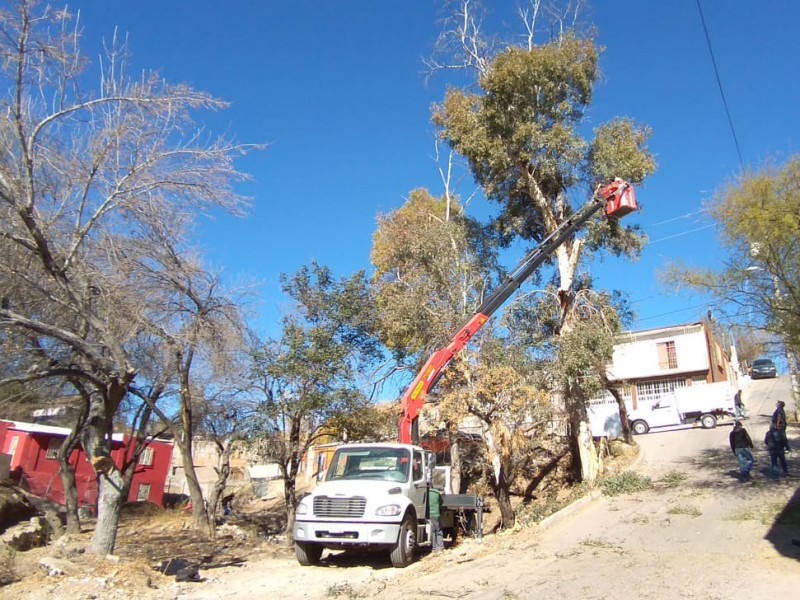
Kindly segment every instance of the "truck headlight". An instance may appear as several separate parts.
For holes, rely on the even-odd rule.
[[[391,505],[380,506],[375,512],[376,516],[396,516],[401,514],[402,510],[400,505],[396,504],[389,504]]]
[[[296,511],[296,515],[304,515],[308,514],[308,505],[305,503],[301,501],[297,506]]]

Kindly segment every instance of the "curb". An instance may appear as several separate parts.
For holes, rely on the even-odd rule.
[[[573,502],[539,522],[538,524],[541,529],[548,529],[602,496],[602,490],[596,489],[591,491],[586,495]],[[644,460],[644,449],[639,445],[639,451],[635,460],[623,471],[636,471]]]

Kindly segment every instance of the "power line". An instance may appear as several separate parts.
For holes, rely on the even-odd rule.
[[[742,156],[733,123],[724,92],[709,35],[702,10],[700,0],[696,0],[697,6],[712,62],[716,78],[724,107],[732,134],[741,169],[744,173],[744,166]]]
[[[708,212],[708,209],[699,209],[701,210],[694,211],[675,217],[671,218],[655,223],[654,223],[649,226],[658,226],[670,223],[679,220],[687,218],[695,215]]]
[[[652,244],[668,240],[699,231],[711,228],[717,226],[714,224],[709,224],[689,230],[688,230],[672,235],[663,237],[655,240],[651,240],[647,242],[647,245],[652,245]]]
[[[702,307],[715,307],[717,303],[702,303],[689,306],[679,309],[671,311],[649,316],[635,319],[637,322],[649,320],[678,313],[696,309]]]

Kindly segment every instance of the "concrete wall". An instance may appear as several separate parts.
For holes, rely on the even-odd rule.
[[[612,364],[608,371],[611,379],[639,379],[648,377],[676,375],[688,372],[706,371],[710,368],[707,342],[705,332],[701,324],[678,329],[657,330],[646,334],[636,334],[627,342],[623,339],[615,346]],[[658,343],[674,341],[677,360],[677,367],[673,369],[666,369],[659,366]]]

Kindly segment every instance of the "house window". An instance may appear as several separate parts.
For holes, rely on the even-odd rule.
[[[661,369],[674,369],[678,367],[675,345],[675,341],[667,341],[669,342],[658,343],[656,344],[657,348],[659,367]]]
[[[53,460],[57,459],[58,453],[60,449],[61,445],[61,440],[58,438],[50,438],[49,440],[48,447],[46,453],[46,458]]]
[[[147,501],[149,498],[151,488],[150,484],[139,484],[137,491],[136,502],[142,502]]]
[[[153,448],[151,446],[147,446],[140,455],[138,462],[139,466],[152,466],[153,462],[154,452]]]

